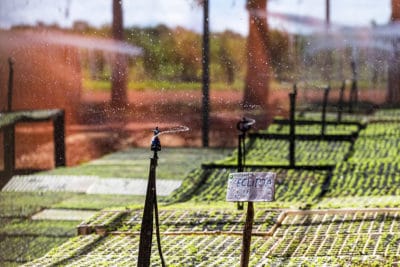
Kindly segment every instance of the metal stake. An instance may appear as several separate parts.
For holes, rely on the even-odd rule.
[[[202,58],[202,121],[203,125],[202,126],[202,144],[204,148],[209,146],[209,115],[210,111],[209,94],[209,85],[210,81],[209,72],[209,49],[210,51],[209,44],[209,0],[203,0],[203,35]]]
[[[158,161],[158,156],[157,152],[161,150],[161,145],[158,136],[160,132],[157,126],[154,132],[154,136],[151,143],[151,149],[154,153],[152,158],[150,160],[150,168],[144,210],[142,220],[140,236],[139,250],[138,263],[137,267],[146,267],[150,266],[151,250],[152,245],[153,225],[153,210],[155,213],[156,225],[156,229],[158,249],[160,255],[162,266],[164,267],[165,263],[163,257],[161,247],[159,227],[158,214],[157,200],[156,191],[156,169]]]
[[[248,202],[246,220],[243,232],[242,249],[241,259],[240,266],[243,267],[247,267],[249,262],[250,251],[251,241],[252,228],[254,217],[254,208],[252,202]],[[245,164],[245,157],[246,153],[245,148],[245,142],[246,132],[251,129],[251,127],[255,122],[255,120],[243,117],[237,124],[237,129],[241,132],[238,136],[238,166],[237,168],[238,172],[243,172]],[[244,202],[237,202],[238,206],[238,210],[243,210]]]
[[[245,144],[246,132],[251,129],[251,127],[255,122],[255,120],[250,119],[243,117],[237,124],[237,129],[241,132],[238,136],[238,155],[237,170],[238,172],[242,172],[244,171],[245,161],[245,157],[246,153],[245,148]],[[243,210],[244,206],[243,207],[243,202],[237,202],[237,206],[238,210]]]
[[[322,115],[321,131],[321,135],[324,136],[326,131],[326,109],[328,100],[329,90],[330,92],[330,87],[328,86],[329,87],[325,88],[323,100]]]
[[[13,84],[14,68],[13,67],[14,61],[11,57],[8,59],[9,67],[9,76],[8,85],[7,106],[7,110],[8,112],[12,111],[12,102],[13,88]]]
[[[338,104],[338,108],[337,121],[340,122],[341,122],[343,109],[343,104],[344,94],[346,83],[344,80],[340,89],[340,91]]]
[[[295,83],[293,93],[289,93],[290,103],[290,124],[289,143],[289,163],[291,167],[295,167],[295,119],[296,101],[297,89]]]
[[[352,78],[352,83],[349,98],[349,113],[353,113],[358,103],[358,94],[357,79],[357,75],[356,64],[354,60],[352,62],[351,60],[351,65],[353,77]]]

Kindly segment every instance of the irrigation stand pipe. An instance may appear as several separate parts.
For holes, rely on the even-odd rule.
[[[162,267],[166,267],[162,252],[159,226],[159,222],[156,187],[156,170],[158,162],[158,153],[161,149],[161,144],[159,138],[160,134],[165,134],[182,132],[190,130],[185,126],[181,126],[173,128],[164,131],[160,131],[157,126],[153,131],[154,135],[151,142],[151,151],[153,151],[153,156],[150,160],[150,166],[148,182],[145,202],[142,220],[140,235],[139,249],[138,262],[137,267],[146,267],[150,266],[151,253],[153,229],[153,218],[155,221],[157,242],[159,255],[161,260]],[[154,211],[154,217],[152,216]]]
[[[242,267],[247,267],[249,263],[250,251],[251,243],[252,227],[254,219],[254,211],[253,202],[248,202],[245,225],[243,232],[242,249],[240,265]],[[251,129],[251,127],[255,122],[255,120],[243,117],[237,124],[237,129],[241,132],[238,136],[238,161],[237,172],[244,172],[246,150],[245,152],[245,142],[246,132]],[[237,202],[239,210],[243,210],[243,202]]]

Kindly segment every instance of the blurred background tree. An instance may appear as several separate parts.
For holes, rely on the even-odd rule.
[[[114,61],[112,67],[112,75],[111,80],[112,84],[111,93],[111,104],[115,107],[121,107],[126,106],[128,102],[127,97],[127,77],[128,73],[127,60],[126,55],[117,53],[115,56]],[[112,32],[112,36],[115,40],[120,41],[124,41],[123,19],[122,0],[113,0],[113,11]]]
[[[391,104],[396,104],[400,103],[400,40],[396,39],[398,40],[393,41],[393,56],[389,59],[388,79],[387,102]],[[400,23],[400,0],[391,0],[391,23]]]

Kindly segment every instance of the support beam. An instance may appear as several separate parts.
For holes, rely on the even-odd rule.
[[[209,85],[210,81],[209,74],[209,4],[208,0],[203,0],[203,36],[202,59],[202,124],[202,143],[203,147],[209,147],[209,114],[210,110],[209,99]]]

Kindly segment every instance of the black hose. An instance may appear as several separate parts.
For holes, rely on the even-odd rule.
[[[154,204],[155,218],[156,232],[158,251],[159,253],[162,266],[163,267],[167,266],[165,264],[165,262],[163,256],[161,245],[160,231],[159,228],[159,220],[158,209],[157,198],[156,189],[154,189]]]

